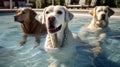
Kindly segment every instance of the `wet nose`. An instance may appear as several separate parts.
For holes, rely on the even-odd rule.
[[[14,15],[14,21],[17,21],[17,17],[18,16]]]
[[[55,21],[55,17],[54,16],[50,16],[48,19],[50,23],[51,22]]]
[[[105,14],[102,14],[102,19],[105,19]]]

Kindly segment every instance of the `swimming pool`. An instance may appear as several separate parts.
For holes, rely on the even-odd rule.
[[[15,22],[13,17],[14,13],[0,13],[0,67],[47,67],[48,64],[47,59],[48,56],[47,55],[43,48],[45,38],[43,36],[42,41],[42,42],[37,48],[33,49],[33,45],[34,38],[32,37],[28,37],[28,41],[23,47],[19,46],[19,40],[20,40],[22,35],[21,32],[21,28],[19,23]],[[106,46],[105,44],[102,46],[104,53],[101,53],[100,56],[97,57],[95,61],[97,67],[120,67],[120,36],[119,38],[120,34],[120,16],[112,16],[109,22],[111,23],[109,24],[110,28],[114,31],[112,33],[114,34],[114,32],[118,35],[113,35],[117,37],[118,38],[108,39],[106,42]],[[69,22],[69,27],[72,32],[77,33],[79,32],[80,27],[84,25],[86,22],[90,22],[91,21],[91,17],[90,15],[76,14],[75,15],[75,16],[71,22]]]

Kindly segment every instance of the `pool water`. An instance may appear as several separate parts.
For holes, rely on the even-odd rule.
[[[20,23],[14,22],[14,18],[13,17],[14,13],[0,13],[0,67],[48,67],[48,63],[47,60],[48,56],[46,52],[44,51],[43,47],[45,39],[45,37],[42,37],[41,42],[41,43],[37,48],[33,49],[33,45],[34,39],[33,37],[28,37],[28,41],[27,42],[24,46],[20,46],[19,41],[21,39],[22,35],[21,30]],[[95,63],[97,67],[120,67],[120,35],[120,16],[113,16],[112,18],[111,16],[109,23],[109,27],[111,28],[112,32],[111,32],[115,38],[108,38],[105,42],[105,43],[101,45],[102,51],[99,55],[95,60]],[[76,14],[75,15],[75,16],[71,22],[69,22],[69,27],[71,31],[75,33],[79,33],[79,29],[84,25],[85,25],[86,22],[90,22],[92,18],[91,17],[90,15]]]

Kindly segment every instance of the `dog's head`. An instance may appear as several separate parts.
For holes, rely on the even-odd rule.
[[[97,16],[95,17],[99,20],[106,20],[111,16],[115,13],[114,12],[110,7],[106,6],[96,6],[95,8],[90,11],[90,14],[93,16]]]
[[[29,21],[34,19],[37,14],[31,9],[29,8],[19,8],[16,12],[15,17],[14,15],[14,20],[22,23],[23,22],[28,21],[29,19]]]
[[[51,6],[47,7],[44,9],[42,14],[40,18],[43,24],[44,23],[45,23],[48,31],[51,33],[55,33],[59,31],[64,30],[68,22],[73,18],[73,14],[70,13],[65,7],[57,5],[58,6]]]
[[[106,6],[96,6],[95,8],[90,11],[91,16],[92,15],[95,20],[100,22],[102,23],[97,23],[99,26],[104,25],[102,26],[107,26],[108,22],[108,18],[114,14],[114,12],[110,7]]]

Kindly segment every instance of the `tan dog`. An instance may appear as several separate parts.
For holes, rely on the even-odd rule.
[[[40,42],[40,36],[44,34],[45,34],[46,30],[45,24],[41,24],[43,23],[37,21],[35,18],[36,14],[37,15],[32,9],[28,8],[20,8],[16,11],[16,15],[14,17],[15,21],[17,21],[21,23],[22,30],[23,34],[23,37],[20,43],[22,45],[24,45],[25,44],[27,40],[27,36],[30,35],[34,36],[35,38],[35,42],[34,47],[38,46],[38,45]]]
[[[106,6],[96,6],[96,7],[92,9],[89,13],[93,16],[92,21],[89,23],[88,23],[80,29],[80,33],[79,34],[81,38],[82,36],[82,39],[86,40],[84,39],[89,39],[85,37],[87,36],[91,37],[92,36],[101,38],[100,39],[100,40],[105,38],[106,36],[106,35],[105,31],[109,31],[110,30],[108,24],[109,26],[109,21],[110,15],[111,17],[114,13],[114,12],[110,7]],[[81,34],[82,33],[84,34]]]
[[[106,33],[108,32],[105,32],[110,30],[108,25],[109,23],[109,17],[113,15],[114,13],[114,11],[110,8],[107,6],[97,6],[91,10],[90,13],[92,16],[93,17],[91,22],[86,24],[86,25],[81,28],[79,32],[79,36],[81,39],[83,41],[89,44],[90,45],[96,46],[95,50],[92,51],[96,51],[98,54],[100,52],[101,48],[99,47],[102,40],[103,42],[107,35]]]
[[[90,11],[90,13],[93,17],[93,18],[91,22],[91,23],[88,24],[87,28],[91,29],[96,28],[103,28],[101,29],[106,28],[107,28],[109,23],[109,17],[113,15],[114,13],[114,11],[110,8],[107,6],[96,6],[95,8]]]

